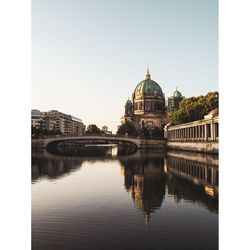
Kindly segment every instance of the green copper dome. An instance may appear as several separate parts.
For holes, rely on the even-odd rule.
[[[134,93],[136,95],[157,95],[164,96],[164,95],[161,88],[158,83],[157,83],[150,78],[149,70],[147,70],[146,79],[140,82],[136,87]]]
[[[173,97],[179,98],[183,96],[182,95],[177,89],[177,87],[173,94]]]
[[[125,107],[133,107],[132,101],[129,99],[126,101]]]

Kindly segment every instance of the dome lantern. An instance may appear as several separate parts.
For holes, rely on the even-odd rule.
[[[146,79],[151,79],[151,77],[149,71],[149,67],[147,65],[147,67]]]

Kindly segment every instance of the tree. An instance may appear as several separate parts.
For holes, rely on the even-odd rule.
[[[160,128],[156,127],[154,127],[151,132],[152,137],[163,138],[164,136],[164,130]]]
[[[128,122],[125,122],[127,123],[121,125],[118,130],[117,133],[119,135],[126,135],[126,134],[130,136],[136,136],[137,134],[137,133],[136,129],[132,123]]]
[[[98,126],[94,124],[90,124],[87,129],[86,133],[89,134],[101,134],[102,133],[101,129],[97,127]]]
[[[38,127],[39,128],[31,126],[31,132],[32,138],[38,138],[39,136],[54,135],[61,135],[62,133],[61,131],[57,130],[48,130],[44,128]]]
[[[190,122],[193,121],[203,119],[204,116],[214,109],[218,108],[219,102],[218,96],[218,92],[210,92],[205,96],[191,97],[182,100],[179,105],[179,109],[174,111],[170,114],[170,120],[173,125]]]

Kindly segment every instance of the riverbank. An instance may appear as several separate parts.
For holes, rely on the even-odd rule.
[[[167,141],[167,150],[176,150],[185,151],[202,153],[211,154],[218,154],[219,150],[219,145],[218,141],[206,141],[202,142],[202,141],[187,142],[181,141]]]

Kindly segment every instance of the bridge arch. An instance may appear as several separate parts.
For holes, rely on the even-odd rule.
[[[70,136],[68,137],[62,137],[46,138],[44,141],[44,147],[48,149],[48,148],[53,147],[59,143],[61,142],[80,141],[94,141],[106,144],[117,144],[126,143],[134,145],[136,148],[137,150],[140,146],[140,139],[133,138],[121,137],[113,136],[115,137],[105,136],[76,136],[74,137]]]

